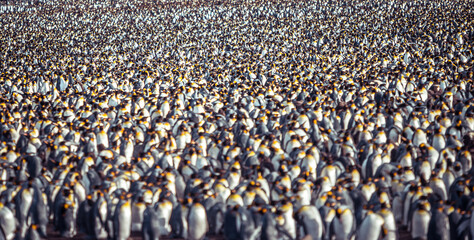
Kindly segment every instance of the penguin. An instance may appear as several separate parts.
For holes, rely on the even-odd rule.
[[[47,201],[47,197],[45,193],[38,188],[40,187],[34,187],[33,200],[30,210],[29,216],[30,215],[32,219],[32,223],[36,225],[36,230],[38,233],[42,238],[46,238],[47,236],[47,225],[49,222],[48,215]]]
[[[432,138],[431,141],[431,145],[439,152],[443,150],[446,146],[446,141],[445,137],[442,133],[442,132],[441,128],[437,128],[439,129],[436,129],[435,134]]]
[[[225,206],[223,202],[216,202],[207,212],[209,228],[209,233],[212,234],[216,235],[222,232],[223,230],[225,218],[226,211]]]
[[[132,224],[132,216],[131,201],[132,200],[124,198],[127,197],[122,195],[122,199],[120,199],[119,203],[118,203],[114,213],[114,218],[113,225],[114,237],[115,239],[124,240],[128,239],[130,237]]]
[[[420,203],[422,204],[419,204],[416,211],[412,214],[411,225],[411,237],[414,239],[427,239],[429,227],[429,225],[431,218],[431,214],[427,208],[426,204]]]
[[[355,232],[356,222],[353,214],[350,208],[340,207],[336,210],[336,215],[333,221],[332,222],[331,228],[331,232],[334,233],[335,239],[351,239],[353,236]]]
[[[383,229],[384,219],[382,216],[369,210],[366,217],[365,218],[359,228],[357,234],[357,239],[379,239],[381,235],[383,235],[385,230]]]
[[[42,159],[37,156],[26,156],[25,159],[28,163],[27,167],[28,173],[30,178],[36,178],[40,176],[42,168]]]
[[[209,228],[207,220],[206,210],[203,205],[198,202],[196,202],[190,207],[189,212],[187,217],[188,227],[188,236],[187,234],[188,239],[196,240],[200,240],[204,238]]]
[[[177,237],[186,238],[188,237],[188,213],[192,203],[192,199],[188,197],[182,201],[181,204],[178,205],[173,208],[170,220],[170,224],[172,229],[172,232],[173,236]]]
[[[384,239],[391,239],[393,240],[398,239],[398,231],[394,214],[392,210],[386,205],[390,202],[386,203],[383,203],[378,213],[380,215],[384,218],[383,230],[387,232],[385,233],[384,234]]]
[[[104,196],[104,195],[101,191],[97,191],[97,199],[94,203],[92,208],[89,214],[90,224],[92,224],[93,228],[92,232],[93,238],[105,238],[107,235],[106,229],[108,211],[107,201]]]
[[[17,222],[15,218],[14,213],[7,207],[2,203],[0,203],[0,227],[1,233],[3,238],[7,240],[13,240],[15,237],[15,232],[17,228]]]
[[[322,221],[321,216],[318,210],[315,206],[307,205],[302,207],[296,212],[295,220],[296,218],[299,237],[310,235],[313,239],[317,240],[322,239],[324,231],[324,225]]]
[[[262,213],[263,215],[262,219],[262,223],[260,239],[265,240],[275,240],[279,239],[279,232],[277,229],[277,222],[274,214],[270,212],[266,209],[262,209]]]
[[[161,235],[161,226],[163,226],[163,222],[160,221],[160,218],[157,212],[154,208],[154,207],[150,205],[146,207],[146,209],[143,214],[143,223],[141,231],[142,231],[142,238],[145,240],[159,239]]]
[[[245,206],[244,201],[241,196],[241,195],[234,193],[227,198],[226,202],[226,206],[228,206],[232,207],[237,205],[241,206]]]
[[[26,232],[29,228],[30,224],[29,224],[28,220],[30,209],[32,205],[34,196],[34,190],[30,182],[23,184],[23,185],[20,191],[16,194],[15,199],[15,210],[16,218],[19,224],[19,234],[20,238],[25,238]]]
[[[78,209],[77,221],[78,231],[81,232],[85,233],[88,237],[92,237],[93,233],[91,229],[91,225],[89,221],[88,221],[91,217],[91,211],[93,204],[92,195],[87,195],[87,200],[81,203]]]
[[[439,208],[433,209],[431,218],[429,223],[428,230],[427,239],[431,240],[434,239],[450,239],[450,225],[449,218],[444,209],[443,204],[438,207]]]
[[[429,180],[429,185],[433,191],[433,193],[437,195],[441,200],[446,201],[448,200],[448,194],[447,189],[443,180],[438,177],[439,176],[433,175],[431,178],[430,182]]]
[[[144,219],[143,214],[144,216],[144,211],[146,210],[146,206],[141,196],[138,200],[133,202],[131,208],[132,213],[131,222],[132,220],[131,230],[132,232],[136,232],[141,231],[143,227],[142,227]]]
[[[26,233],[25,238],[25,240],[38,240],[42,239],[38,231],[37,230],[37,225],[33,224],[32,224]]]
[[[243,239],[243,236],[241,236],[241,227],[243,223],[239,211],[240,206],[238,205],[237,205],[233,207],[228,207],[227,211],[226,211],[224,216],[223,231],[224,235],[230,240],[235,239]]]
[[[67,238],[71,238],[75,236],[77,232],[76,227],[76,220],[74,203],[68,204],[70,203],[65,203],[59,206],[58,227],[57,225],[58,231],[59,231],[61,236]]]
[[[293,210],[293,205],[290,201],[283,200],[281,204],[283,204],[277,210],[282,217],[283,217],[284,221],[283,225],[281,225],[281,229],[287,234],[290,239],[295,239],[297,234],[296,229],[296,222],[293,216],[294,211]]]
[[[240,230],[241,234],[240,235],[244,238],[242,239],[253,240],[258,239],[259,234],[260,236],[261,227],[260,227],[258,222],[256,223],[254,217],[249,209],[243,208],[239,208],[240,212],[240,216],[243,223]]]
[[[175,200],[172,201],[165,199],[162,195],[159,202],[155,204],[155,209],[159,218],[161,229],[161,231],[160,229],[162,235],[168,235],[171,231],[170,221],[173,209],[173,205],[177,205],[179,203]]]
[[[329,239],[331,238],[333,234],[331,231],[331,225],[336,215],[336,212],[333,207],[334,207],[335,204],[336,203],[327,201],[319,210],[323,221],[324,226],[324,230],[325,234],[324,235],[324,239]]]
[[[335,166],[330,163],[329,164],[322,168],[322,169],[319,175],[322,177],[328,177],[330,182],[331,182],[331,186],[334,186],[336,182],[337,174],[337,170]]]
[[[410,220],[410,216],[409,212],[412,205],[413,199],[415,195],[421,193],[418,191],[418,188],[414,182],[410,182],[410,185],[406,186],[406,188],[403,194],[402,204],[403,208],[402,215],[402,223],[401,223],[403,227],[409,227],[408,225]]]

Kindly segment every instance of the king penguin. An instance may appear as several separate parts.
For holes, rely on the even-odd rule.
[[[429,207],[424,203],[419,203],[417,211],[416,209],[412,215],[411,225],[411,233],[412,239],[417,239],[421,240],[423,239],[427,239],[428,230],[431,217],[431,214],[428,209]]]
[[[4,239],[9,240],[13,240],[15,237],[15,232],[17,228],[16,220],[12,211],[2,203],[0,203],[0,229],[2,232]]]
[[[298,225],[298,233],[303,236],[310,235],[313,240],[318,240],[322,239],[323,233],[324,225],[322,221],[321,216],[318,210],[315,206],[307,205],[308,206],[303,206],[296,212],[295,217],[297,221]]]
[[[429,239],[427,240],[449,240],[450,238],[450,227],[449,218],[445,211],[444,207],[440,204],[437,208],[432,211],[432,217],[429,224],[428,234],[427,238]]]
[[[27,229],[28,231],[29,226],[28,219],[29,212],[32,205],[33,199],[34,190],[30,182],[27,183],[25,183],[21,190],[17,194],[15,198],[15,204],[16,210],[15,208],[16,217],[18,221],[19,225],[19,236],[24,239]]]
[[[154,208],[153,206],[147,206],[147,207],[143,214],[142,236],[143,240],[148,240],[159,239],[160,235],[161,227],[164,224],[160,222],[159,216],[157,212]]]
[[[379,239],[384,230],[382,229],[384,222],[384,218],[378,214],[373,212],[369,210],[364,220],[358,229],[357,238],[358,239],[363,240],[361,239],[370,240],[375,240]]]
[[[335,239],[338,240],[351,239],[353,236],[355,232],[356,226],[354,215],[350,208],[345,207],[341,207],[336,210],[336,216],[332,222],[332,231],[335,235]]]
[[[132,220],[131,222],[132,215],[131,204],[130,199],[123,199],[125,198],[121,199],[117,206],[115,210],[113,227],[114,225],[114,235],[115,239],[120,240],[127,240],[130,236],[131,232],[131,228]],[[120,196],[123,197],[125,196]]]
[[[188,223],[188,239],[195,240],[201,240],[205,237],[209,227],[208,224],[207,219],[206,210],[202,204],[198,202],[196,202],[190,207],[189,212],[187,219]]]
[[[37,225],[33,224],[32,224],[26,233],[25,239],[23,240],[38,240],[42,239],[38,231]]]

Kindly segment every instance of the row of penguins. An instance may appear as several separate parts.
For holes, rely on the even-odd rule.
[[[382,0],[237,1],[65,0],[43,1],[1,1],[0,9],[0,239],[38,239],[51,237],[56,233],[65,238],[126,239],[139,235],[144,239],[174,238],[203,239],[221,236],[226,239],[446,239],[474,239],[474,171],[472,164],[474,149],[473,21],[474,1]]]

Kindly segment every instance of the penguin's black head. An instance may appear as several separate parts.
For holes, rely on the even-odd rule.
[[[69,196],[71,193],[72,192],[71,189],[67,188],[63,190],[63,196]]]
[[[456,171],[460,171],[461,169],[461,165],[459,164],[455,164],[454,169]]]

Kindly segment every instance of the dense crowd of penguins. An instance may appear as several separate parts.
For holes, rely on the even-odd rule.
[[[126,239],[136,235],[147,239],[170,238],[203,239],[218,235],[228,239],[398,239],[402,230],[413,239],[473,239],[474,235],[474,92],[473,77],[474,1],[384,0],[235,1],[65,0],[0,1],[0,239],[41,239],[56,233],[63,237]]]

